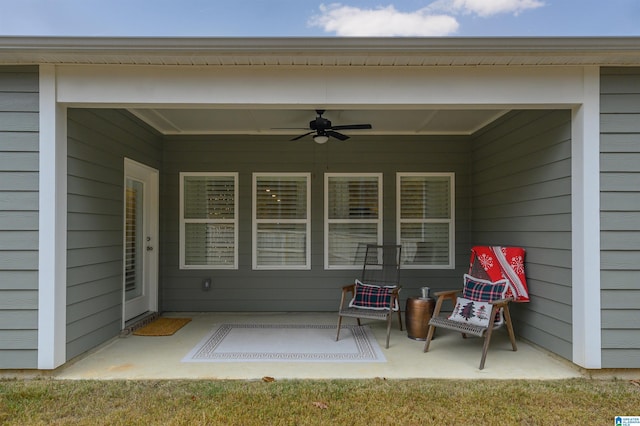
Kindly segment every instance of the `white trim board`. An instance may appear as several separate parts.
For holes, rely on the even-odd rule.
[[[573,362],[582,367],[592,369],[601,368],[602,347],[601,343],[600,258],[600,86],[600,71],[598,67],[585,68],[585,99],[583,105],[574,109],[572,119],[572,291],[572,320]]]
[[[551,105],[569,107],[579,104],[583,101],[584,80],[583,67],[489,67],[478,68],[456,67],[263,67],[259,68],[231,66],[226,67],[114,66],[60,66],[58,68],[58,101],[79,106],[123,106],[132,107],[161,106],[241,108],[251,105],[269,108],[313,109],[319,105],[329,108],[358,106],[371,109],[388,108],[396,109],[424,107],[453,108],[463,105],[468,108],[546,108]]]
[[[55,66],[40,66],[39,137],[39,209],[38,334],[38,369],[54,369],[66,362],[66,304],[67,230],[67,162],[66,123],[67,119],[66,108],[56,103],[56,79]]]

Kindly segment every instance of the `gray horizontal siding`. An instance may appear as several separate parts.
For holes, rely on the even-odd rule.
[[[512,310],[518,335],[567,359],[572,359],[571,292],[571,120],[569,111],[520,111],[513,112],[473,135],[473,243],[481,245],[523,246],[526,250],[526,271],[531,303],[514,304]]]
[[[635,366],[639,365],[640,357],[640,350],[635,348],[634,349],[621,347],[615,343],[611,346],[617,346],[613,349],[608,349],[604,343],[608,343],[608,339],[603,339],[603,345],[602,355],[603,363],[603,368],[627,368],[625,367],[613,367],[616,366]],[[628,333],[629,337],[633,336],[633,333]],[[633,369],[637,367],[629,367]]]
[[[468,266],[470,206],[469,137],[386,137],[356,136],[344,142],[333,140],[324,145],[317,145],[308,140],[291,142],[284,136],[213,136],[209,137],[170,137],[165,139],[161,197],[162,246],[161,265],[163,309],[173,311],[330,311],[337,310],[340,286],[353,281],[361,272],[356,270],[338,271],[324,271],[324,209],[324,172],[383,172],[384,242],[396,242],[395,172],[456,172],[456,270],[402,270],[402,304],[406,297],[419,294],[418,288],[426,285],[436,288],[459,288],[463,273]],[[251,198],[252,172],[310,172],[312,176],[311,271],[252,271],[251,266]],[[226,171],[239,173],[239,270],[179,270],[179,172],[192,172]],[[213,289],[207,293],[201,290],[202,277],[212,277]]]
[[[22,92],[21,96],[17,97],[15,95],[16,92],[0,92],[0,112],[31,112],[38,111],[39,107],[39,94],[35,91],[30,93],[26,92]]]
[[[121,329],[122,313],[122,265],[124,156],[159,168],[161,155],[161,140],[159,135],[124,111],[104,110],[70,109],[68,113],[68,175],[67,296],[67,358],[69,359],[90,349],[117,335]]]
[[[39,138],[38,134],[39,106],[39,76],[37,67],[1,66],[0,71],[0,368],[37,368],[38,268],[38,196]]]
[[[640,280],[640,183],[640,85],[640,68],[604,68],[601,77],[601,143],[600,150],[601,172],[601,284],[602,334],[602,368],[640,368]]]

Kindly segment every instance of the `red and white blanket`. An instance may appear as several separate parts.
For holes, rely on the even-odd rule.
[[[512,297],[517,302],[528,302],[529,298],[525,274],[524,260],[525,254],[525,249],[518,247],[486,246],[475,246],[472,248],[471,263],[471,267],[476,259],[490,277],[491,281],[495,282],[506,278],[509,283],[507,291],[506,297]]]

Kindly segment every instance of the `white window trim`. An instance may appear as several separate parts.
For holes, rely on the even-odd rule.
[[[403,264],[402,269],[455,269],[455,173],[451,172],[396,172],[396,236],[397,244],[401,244],[401,225],[404,223],[449,223],[449,264],[445,265],[419,265]],[[401,178],[406,176],[429,177],[448,177],[450,182],[450,204],[451,217],[448,219],[410,219],[402,220],[401,215]]]
[[[362,269],[362,265],[329,265],[329,224],[338,223],[377,223],[377,244],[382,244],[383,232],[383,173],[325,173],[324,176],[324,270],[358,270]],[[329,219],[329,187],[328,182],[331,177],[378,177],[378,219]]]
[[[307,173],[285,172],[281,173],[275,172],[254,172],[252,180],[252,270],[311,270],[311,173]],[[257,177],[304,177],[306,180],[307,191],[306,208],[306,219],[257,219]],[[258,265],[257,258],[257,237],[258,223],[302,223],[306,224],[306,245],[305,249],[306,255],[304,265]]]
[[[180,240],[179,247],[180,269],[238,269],[238,229],[239,219],[238,202],[238,172],[181,172],[179,179],[180,192],[179,199]],[[222,220],[192,219],[186,220],[184,217],[184,178],[189,176],[214,176],[233,177],[234,181],[234,218]],[[185,231],[186,223],[229,223],[234,225],[234,261],[232,265],[185,265],[185,246],[186,238]]]

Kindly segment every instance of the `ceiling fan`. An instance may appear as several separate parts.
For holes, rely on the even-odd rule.
[[[315,133],[313,140],[317,143],[322,144],[327,142],[330,136],[331,137],[344,141],[350,137],[339,132],[336,130],[347,130],[368,129],[372,128],[371,124],[357,124],[333,126],[330,120],[323,117],[325,110],[316,110],[317,116],[315,119],[309,122],[309,127],[310,131],[294,138],[290,141],[295,141],[307,136]]]

